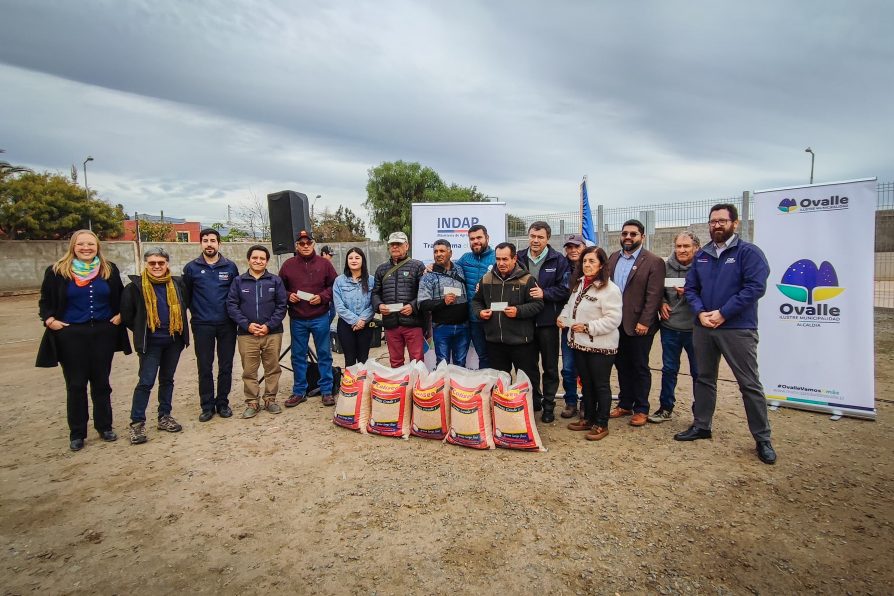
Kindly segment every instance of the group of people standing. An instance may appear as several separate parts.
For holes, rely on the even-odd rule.
[[[40,314],[46,329],[38,356],[37,366],[61,364],[67,387],[71,450],[82,449],[87,433],[87,384],[94,403],[94,425],[103,440],[113,441],[109,375],[114,351],[131,352],[125,327],[131,329],[140,361],[139,379],[133,395],[129,438],[135,444],[146,442],[145,413],[154,383],[158,379],[158,429],[176,433],[183,427],[171,416],[174,375],[181,352],[191,341],[186,314],[189,310],[199,378],[200,421],[233,416],[228,400],[236,344],[242,359],[246,417],[282,411],[277,402],[284,317],[289,312],[294,383],[286,408],[307,401],[309,339],[313,335],[323,405],[335,405],[330,326],[337,314],[337,332],[348,366],[367,360],[372,341],[371,320],[381,314],[391,367],[424,358],[424,332],[430,320],[436,361],[465,366],[472,346],[480,368],[524,371],[532,383],[533,406],[545,424],[554,422],[559,379],[565,385],[563,419],[576,418],[567,425],[593,442],[607,437],[609,420],[627,417],[634,427],[671,420],[682,351],[687,351],[694,387],[693,424],[673,437],[683,442],[711,437],[720,356],[725,357],[738,381],[759,459],[775,463],[764,396],[757,369],[757,301],[765,291],[769,268],[762,251],[737,237],[738,215],[734,204],[717,204],[709,212],[710,243],[703,247],[692,232],[679,233],[667,261],[643,248],[643,223],[631,219],[622,226],[619,250],[610,255],[575,234],[566,238],[563,255],[550,246],[551,228],[545,221],[529,225],[527,247],[521,250],[507,241],[490,248],[487,228],[476,224],[467,231],[470,251],[454,262],[451,242],[439,238],[432,243],[432,265],[410,258],[408,238],[402,231],[388,237],[389,259],[370,276],[366,255],[357,246],[347,251],[342,275],[337,275],[327,246],[317,255],[312,231],[300,230],[293,255],[274,276],[266,269],[271,253],[262,245],[249,247],[245,274],[219,253],[220,234],[211,228],[201,232],[202,254],[184,267],[182,277],[171,276],[168,254],[159,247],[145,251],[143,272],[123,288],[117,267],[102,255],[97,237],[86,229],[73,234],[67,254],[48,269],[41,289]],[[660,328],[663,365],[658,409],[649,415],[650,350]],[[611,408],[611,368],[617,368],[619,387],[618,406]],[[263,391],[257,379],[261,364],[265,374]],[[212,376],[215,353],[218,361],[217,384]]]

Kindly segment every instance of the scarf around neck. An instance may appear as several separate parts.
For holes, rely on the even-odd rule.
[[[73,279],[78,287],[83,287],[89,284],[101,272],[99,256],[95,256],[91,262],[87,263],[78,259],[72,260],[72,273]]]
[[[154,276],[145,268],[141,275],[141,287],[147,313],[147,325],[152,333],[161,325],[158,312],[157,298],[153,285],[165,284],[166,289],[166,298],[169,310],[169,331],[172,336],[181,333],[183,329],[181,307],[170,270],[163,276],[159,277]]]

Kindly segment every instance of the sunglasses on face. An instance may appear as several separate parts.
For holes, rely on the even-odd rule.
[[[298,246],[303,247],[308,247],[312,245],[314,243],[310,242],[306,242],[306,241],[304,242],[297,242]]]

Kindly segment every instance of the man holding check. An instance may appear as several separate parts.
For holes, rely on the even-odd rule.
[[[517,263],[516,246],[510,243],[501,243],[495,248],[496,266],[482,277],[478,290],[472,302],[473,313],[483,322],[491,368],[511,373],[513,367],[526,373],[533,384],[537,382],[539,371],[537,360],[538,354],[534,340],[536,316],[544,309],[544,298],[532,296],[532,291],[537,285],[535,278]]]
[[[372,309],[382,314],[391,368],[403,366],[405,362],[404,352],[405,346],[411,360],[423,360],[423,317],[418,308],[417,301],[420,281],[425,273],[425,265],[420,261],[408,257],[409,246],[406,234],[402,232],[393,232],[388,239],[390,260],[379,266],[375,273],[375,282],[372,292]]]
[[[310,334],[314,337],[320,375],[320,388],[323,405],[334,407],[332,359],[330,344],[330,332],[329,305],[332,301],[332,288],[337,275],[330,261],[316,254],[312,233],[301,229],[296,240],[296,255],[283,263],[279,272],[288,295],[291,339],[291,359],[294,379],[292,395],[284,402],[287,407],[294,407],[306,401],[308,388],[307,377],[307,360]]]

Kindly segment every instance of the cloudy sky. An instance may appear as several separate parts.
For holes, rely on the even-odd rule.
[[[445,181],[474,186],[509,203],[513,213],[526,214],[575,210],[580,177],[588,174],[592,203],[619,206],[727,197],[749,190],[807,183],[811,164],[807,145],[816,150],[816,182],[878,176],[881,181],[894,181],[892,86],[894,2],[800,0],[739,2],[648,0],[630,1],[378,1],[94,0],[0,0],[0,144],[11,162],[64,173],[91,154],[87,180],[101,197],[128,209],[213,222],[226,220],[227,208],[284,188],[322,196],[316,207],[347,205],[362,215],[368,168],[399,158],[433,167]]]

